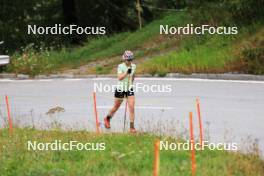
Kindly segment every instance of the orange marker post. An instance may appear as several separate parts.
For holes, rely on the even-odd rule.
[[[160,140],[157,140],[154,145],[154,161],[153,172],[153,176],[158,176],[159,174],[159,159],[160,161],[159,156]]]
[[[99,126],[98,115],[96,101],[96,94],[97,93],[93,92],[93,97],[94,105],[94,109],[96,124],[96,129],[97,133],[100,133]]]
[[[9,125],[9,131],[11,134],[13,130],[12,126],[12,123],[10,109],[9,102],[7,94],[5,97],[6,101],[7,112]]]
[[[192,176],[194,176],[196,171],[195,155],[194,140],[193,125],[192,112],[189,113],[190,128],[190,132],[191,148],[191,164]]]
[[[200,109],[200,105],[199,100],[197,97],[196,100],[197,110],[199,123],[200,135],[200,144],[202,147],[203,139],[203,130],[201,116]]]

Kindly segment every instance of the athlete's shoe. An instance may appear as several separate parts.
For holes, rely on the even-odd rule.
[[[130,128],[130,133],[134,134],[137,133],[136,129],[134,128]]]
[[[106,118],[108,117],[104,118],[104,124],[105,128],[110,129],[111,128],[110,124],[110,120],[109,120]]]

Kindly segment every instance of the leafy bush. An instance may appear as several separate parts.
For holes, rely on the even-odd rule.
[[[224,25],[231,25],[233,22],[231,13],[228,11],[226,6],[223,5],[225,4],[218,2],[208,2],[208,0],[199,0],[201,1],[197,1],[191,6],[191,10],[190,12],[192,15],[193,21],[197,24],[205,24],[209,23],[211,25],[217,25],[215,26]]]
[[[23,49],[23,54],[19,54],[19,53],[14,54],[12,60],[11,58],[11,63],[7,68],[8,70],[18,74],[18,73],[23,74],[29,74],[30,76],[34,76],[38,74],[44,73],[51,72],[52,64],[49,63],[47,58],[49,57],[49,51],[46,49],[42,50],[44,49],[40,48],[40,52],[38,52],[34,49],[33,48],[33,44],[32,44]]]
[[[263,12],[264,6],[264,0],[225,0],[225,7],[231,12],[234,19],[239,23],[246,24],[244,23],[250,24],[259,20],[264,18],[264,10]]]
[[[245,63],[246,69],[245,67],[245,71],[248,73],[255,74],[264,74],[264,47],[260,48],[257,48],[245,49],[242,53]]]
[[[251,24],[255,22],[257,22],[262,19],[263,22],[264,16],[264,0],[191,0],[187,3],[192,9],[192,11],[193,15],[192,15],[196,22],[204,22],[212,24],[219,24],[219,22],[222,24],[229,25],[233,23],[237,25]]]

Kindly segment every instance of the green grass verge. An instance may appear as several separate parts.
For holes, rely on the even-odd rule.
[[[263,24],[255,24],[253,25],[239,28],[239,34],[226,36],[220,35],[191,36],[189,36],[182,41],[180,46],[178,50],[169,52],[164,54],[160,56],[157,56],[146,62],[139,67],[141,72],[145,73],[158,74],[165,74],[170,72],[191,73],[219,73],[237,71],[246,71],[246,67],[245,62],[251,62],[242,57],[242,54],[245,48],[257,48],[262,46],[255,41],[263,41],[262,37],[263,33]]]
[[[143,28],[134,32],[126,32],[118,34],[111,36],[105,36],[90,40],[89,42],[85,43],[83,47],[68,49],[65,48],[59,51],[51,50],[53,51],[47,51],[35,52],[30,46],[24,50],[22,55],[20,54],[14,54],[12,58],[12,63],[9,65],[7,70],[11,72],[28,74],[33,75],[56,72],[61,69],[70,68],[74,68],[86,63],[99,59],[106,59],[112,56],[121,56],[124,51],[129,49],[134,50],[142,46],[146,42],[150,41],[153,37],[157,37],[159,34],[159,24],[177,25],[181,25],[190,18],[187,12],[178,12],[176,13],[170,13],[159,20],[154,21]]]
[[[141,68],[144,73],[158,74],[172,72],[181,72],[185,73],[202,72],[213,72],[226,71],[225,67],[228,62],[235,60],[234,56],[232,52],[232,48],[230,46],[230,41],[227,39],[218,36],[216,37],[212,37],[204,44],[198,45],[194,43],[190,44],[190,42],[186,42],[187,44],[182,45],[179,51],[173,51],[160,56],[155,57],[151,60],[143,64]],[[195,39],[189,39],[193,41]]]
[[[11,136],[5,128],[0,131],[0,172],[2,176],[20,175],[31,176],[43,176],[78,175],[105,176],[109,175],[124,176],[141,176],[152,175],[154,142],[158,138],[165,140],[174,141],[175,139],[154,136],[147,134],[130,135],[128,134],[110,134],[98,135],[84,131],[67,132],[59,131],[41,131],[30,129],[15,129]],[[197,170],[197,175],[206,176],[216,175],[257,176],[263,175],[264,171],[264,162],[258,156],[252,155],[245,155],[238,153],[231,153],[223,151],[214,151],[207,150],[196,152]],[[65,143],[74,140],[82,143],[93,142],[106,142],[106,151],[27,151],[27,141],[52,142],[55,140],[60,140]],[[191,175],[190,170],[190,151],[160,151],[160,175],[164,176]]]
[[[248,26],[242,26],[238,28],[239,33],[236,35],[192,35],[178,36],[174,35],[170,36],[160,36],[159,31],[160,24],[172,26],[184,26],[188,23],[198,25],[188,11],[183,12],[169,13],[162,18],[154,21],[148,24],[141,29],[133,32],[126,32],[117,34],[110,36],[104,36],[93,39],[85,43],[82,47],[74,48],[64,48],[58,51],[54,50],[47,50],[39,49],[41,52],[35,52],[34,47],[30,45],[25,49],[22,54],[15,53],[12,57],[11,63],[7,69],[9,72],[20,73],[32,75],[55,73],[67,69],[75,68],[93,61],[100,60],[104,61],[113,56],[120,56],[120,62],[123,51],[128,49],[136,51],[136,58],[152,57],[146,61],[142,60],[139,65],[137,73],[148,73],[161,75],[165,75],[170,72],[191,73],[197,72],[204,73],[218,73],[238,71],[246,73],[261,74],[264,72],[263,65],[263,23],[255,24]],[[100,65],[94,69],[96,74],[109,74],[115,65],[109,65],[105,69],[104,66]],[[148,47],[154,45],[156,47]],[[171,51],[174,47],[175,51]]]

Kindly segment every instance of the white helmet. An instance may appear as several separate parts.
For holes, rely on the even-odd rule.
[[[132,51],[126,50],[123,55],[122,58],[125,60],[130,60],[134,59],[134,55]]]

